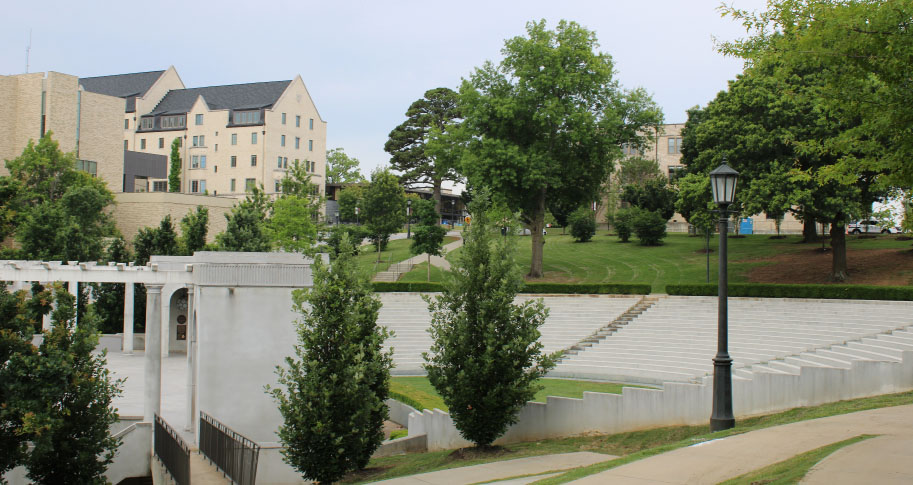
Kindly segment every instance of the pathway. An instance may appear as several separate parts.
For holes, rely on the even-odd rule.
[[[428,254],[424,253],[401,262],[393,264],[385,271],[376,273],[372,279],[374,281],[397,281],[401,275],[412,270],[414,266],[428,261]],[[443,251],[444,254],[461,246],[463,242],[462,236],[460,231],[449,231],[447,235],[461,238],[444,246]],[[430,260],[431,264],[444,270],[450,270],[451,264],[442,256],[431,256]],[[391,239],[404,239],[406,235],[402,233],[391,236]],[[393,236],[399,236],[394,238]]]

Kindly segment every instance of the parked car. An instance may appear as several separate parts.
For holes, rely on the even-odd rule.
[[[890,233],[894,234],[902,232],[901,227],[883,226],[879,221],[871,220],[866,221],[856,221],[847,225],[847,233],[851,234],[870,233]]]

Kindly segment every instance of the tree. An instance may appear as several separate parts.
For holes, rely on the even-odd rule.
[[[555,219],[555,222],[562,227],[562,234],[565,234],[565,230],[569,222],[569,218],[574,211],[579,208],[579,204],[577,204],[573,201],[565,199],[553,198],[548,201],[548,210]]]
[[[254,252],[263,252],[271,250],[271,242],[265,230],[266,223],[271,206],[262,189],[254,187],[244,200],[234,206],[231,212],[225,215],[227,222],[226,230],[216,236],[219,248],[223,251]]]
[[[179,249],[177,238],[172,220],[170,215],[167,215],[161,220],[158,228],[153,228],[145,227],[140,229],[134,239],[133,243],[136,259],[135,263],[138,265],[147,265],[152,255],[161,255],[165,256],[178,255]]]
[[[6,163],[11,175],[0,186],[7,204],[0,214],[7,222],[5,230],[14,230],[26,257],[33,259],[90,261],[99,259],[102,255],[104,238],[116,234],[113,220],[106,210],[115,199],[102,181],[76,169],[75,154],[60,151],[58,143],[52,139],[52,135],[49,131],[36,144],[30,141],[20,156]]]
[[[278,382],[283,387],[267,388],[277,401],[285,423],[280,426],[278,435],[285,448],[282,452],[284,459],[307,479],[322,483],[334,483],[349,471],[363,468],[383,440],[382,424],[387,417],[386,400],[389,390],[389,373],[392,366],[392,351],[383,352],[383,343],[390,335],[386,328],[376,325],[381,302],[373,295],[367,276],[358,270],[350,250],[342,250],[328,268],[318,257],[313,266],[314,286],[308,289],[298,289],[293,292],[294,309],[302,316],[296,323],[298,343],[295,347],[295,357],[286,357],[284,366],[277,366]],[[342,244],[351,248],[352,242],[347,239]]]
[[[308,199],[296,196],[285,196],[274,201],[272,208],[272,214],[266,225],[266,232],[269,238],[277,248],[286,251],[310,254],[314,249],[318,234],[317,226],[313,221],[315,213],[311,203]]]
[[[678,179],[677,184],[679,188],[675,209],[690,224],[707,234],[711,233],[718,219],[712,211],[717,210],[712,200],[709,176],[702,174],[688,174]]]
[[[411,252],[416,255],[426,253],[428,266],[427,271],[427,280],[430,282],[431,255],[440,256],[443,250],[443,243],[447,230],[439,224],[440,218],[439,214],[434,210],[435,205],[434,201],[421,199],[413,201],[412,209],[417,220],[417,224],[414,228],[413,239],[410,248]]]
[[[663,177],[650,178],[639,184],[635,183],[624,186],[621,199],[633,206],[657,213],[667,221],[675,214],[675,204],[677,197],[675,189],[668,184],[668,180]]]
[[[364,206],[363,202],[364,196],[364,187],[357,185],[349,186],[342,189],[337,197],[341,221],[350,222],[355,222],[364,220],[361,213],[357,214],[355,209],[359,207],[359,212],[364,211]]]
[[[630,157],[624,159],[619,162],[619,167],[615,177],[618,185],[622,187],[630,185],[643,185],[650,180],[662,178],[663,176],[658,164],[655,160],[650,160],[639,157]]]
[[[196,211],[187,213],[181,220],[181,225],[182,233],[179,242],[181,248],[181,252],[186,255],[192,255],[197,251],[203,250],[206,246],[206,239],[208,231],[208,226],[209,212],[208,208],[201,206],[197,206]]]
[[[596,228],[595,213],[588,207],[580,207],[570,215],[571,233],[577,242],[589,242],[596,233]]]
[[[657,212],[641,208],[635,208],[633,218],[631,222],[634,233],[636,234],[641,245],[650,246],[654,246],[662,244],[662,240],[666,235],[666,219]]]
[[[372,172],[371,182],[364,191],[364,222],[370,237],[374,242],[378,252],[378,262],[380,257],[380,251],[385,247],[390,235],[400,230],[405,221],[405,193],[399,182],[397,177],[385,169]]]
[[[361,174],[359,167],[360,163],[357,158],[348,156],[341,147],[327,151],[326,182],[330,184],[361,183],[366,181],[365,177]]]
[[[532,252],[529,277],[542,277],[543,238],[542,233],[546,208],[550,199],[566,199],[578,206],[593,200],[621,153],[621,143],[643,144],[642,128],[661,121],[661,112],[643,90],[621,91],[613,77],[613,62],[607,54],[594,52],[598,45],[594,34],[574,22],[561,21],[555,31],[547,30],[544,21],[527,23],[527,36],[508,39],[502,51],[505,57],[498,66],[488,62],[476,70],[460,88],[460,103],[468,140],[463,169],[476,187],[486,185],[506,200],[532,232]]]
[[[119,420],[112,400],[120,394],[123,380],[113,380],[105,364],[105,353],[92,353],[98,343],[97,319],[91,310],[76,326],[74,299],[65,289],[58,287],[54,291],[55,309],[52,313],[53,329],[45,335],[40,347],[12,354],[5,366],[12,384],[9,399],[2,408],[21,413],[17,433],[26,438],[34,446],[20,458],[28,471],[27,477],[38,484],[75,483],[106,483],[104,472],[113,459],[120,441],[110,435],[110,426]]]
[[[92,288],[95,301],[94,305],[95,311],[99,318],[99,329],[101,333],[120,333],[123,329],[124,289],[125,283],[93,283]],[[125,263],[133,259],[126,248],[126,244],[122,237],[117,237],[112,240],[106,251],[104,262],[112,262]]]
[[[175,138],[171,144],[170,165],[170,169],[168,179],[170,192],[181,192],[182,161],[180,156],[181,138]]]
[[[450,142],[440,143],[455,130],[461,116],[457,93],[450,89],[441,87],[426,91],[422,98],[412,103],[406,112],[407,120],[392,130],[384,148],[391,156],[390,164],[394,170],[402,172],[401,181],[405,186],[414,186],[418,184],[430,184],[436,212],[441,214],[441,185],[444,180],[460,180],[457,170],[459,159],[454,148]]]
[[[481,446],[489,445],[515,423],[520,409],[542,387],[535,383],[555,364],[554,355],[543,355],[539,329],[548,313],[541,300],[531,301],[518,305],[513,300],[525,283],[514,262],[515,238],[511,236],[500,237],[487,214],[489,208],[486,190],[476,194],[470,207],[473,222],[464,233],[465,242],[452,271],[445,277],[442,294],[428,301],[432,319],[430,331],[433,341],[430,352],[423,354],[428,378],[449,408],[455,425],[463,437]]]

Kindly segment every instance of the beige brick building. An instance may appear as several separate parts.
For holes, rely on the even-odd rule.
[[[37,140],[50,130],[62,151],[75,153],[79,168],[102,178],[114,192],[122,185],[123,164],[122,125],[124,103],[122,99],[88,91],[82,88],[77,77],[54,72],[0,76],[0,159],[7,160],[18,157],[30,140]],[[7,171],[4,163],[0,168],[0,174],[7,175]]]

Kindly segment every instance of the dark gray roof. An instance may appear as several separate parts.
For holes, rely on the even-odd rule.
[[[229,109],[236,110],[265,108],[273,105],[286,89],[291,80],[282,81],[264,82],[174,90],[170,90],[150,114],[154,115],[187,113],[192,107],[197,98],[202,96],[210,109]]]
[[[148,90],[161,76],[165,70],[155,71],[84,78],[80,78],[79,82],[83,87],[87,91],[126,99],[126,112],[133,112],[135,108],[135,97],[144,95]]]

